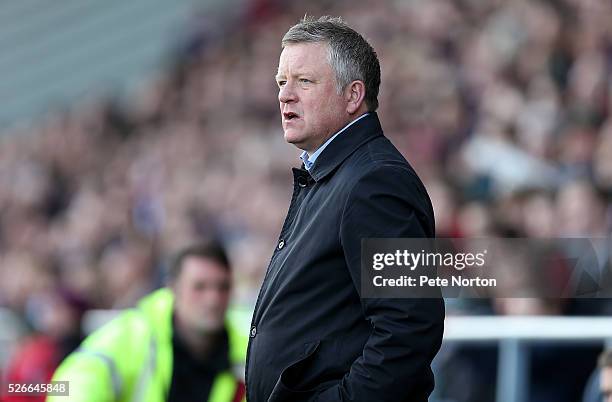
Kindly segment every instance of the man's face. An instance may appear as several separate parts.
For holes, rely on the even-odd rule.
[[[612,367],[604,367],[601,372],[601,376],[600,383],[602,393],[604,397],[603,400],[605,402],[612,402]]]
[[[324,43],[300,43],[286,46],[281,53],[276,79],[279,87],[279,101],[285,140],[303,150],[313,152],[333,134],[349,122],[349,115],[347,111],[347,100],[336,92],[335,75],[328,61],[328,45]]]
[[[225,315],[228,305],[230,296],[231,278],[230,272],[218,263],[202,257],[190,256],[184,260],[180,273],[172,286],[175,296],[175,312],[183,325],[193,330],[206,333],[217,331],[223,328]]]

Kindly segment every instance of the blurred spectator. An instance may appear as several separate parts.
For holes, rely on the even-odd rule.
[[[207,242],[182,249],[169,269],[169,285],[144,296],[136,308],[125,311],[117,317],[88,336],[79,348],[64,360],[53,376],[54,381],[70,381],[70,401],[106,401],[140,400],[164,402],[207,400],[222,402],[239,402],[245,400],[244,372],[250,315],[228,309],[231,292],[232,274],[230,265],[224,250],[218,242]],[[49,396],[48,401],[64,401],[64,396]]]
[[[600,380],[600,388],[603,398],[603,402],[612,402],[612,350],[608,349],[601,354],[599,361],[599,367],[601,371]]]
[[[84,301],[64,290],[39,294],[32,298],[28,307],[35,332],[23,340],[8,365],[5,379],[7,383],[46,383],[50,381],[55,370],[61,361],[78,346],[82,339],[81,328],[81,319],[88,306]],[[14,394],[5,396],[4,402],[28,402],[44,401],[45,396],[25,396]]]
[[[606,349],[599,355],[597,369],[593,372],[585,389],[582,401],[585,402],[612,402],[612,349]]]

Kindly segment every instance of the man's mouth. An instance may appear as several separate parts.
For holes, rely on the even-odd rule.
[[[291,112],[284,112],[283,115],[284,119],[288,121],[295,119],[295,118],[299,118],[299,116],[297,113]]]

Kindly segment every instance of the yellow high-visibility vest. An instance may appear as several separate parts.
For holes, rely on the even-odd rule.
[[[80,347],[63,361],[53,376],[53,381],[69,381],[69,396],[48,396],[46,402],[166,402],[171,384],[173,367],[172,328],[173,294],[167,287],[154,292],[142,299],[137,308],[127,310],[107,324],[95,331],[85,339]],[[226,319],[226,327],[229,339],[229,359],[232,365],[232,369],[218,374],[213,382],[208,402],[233,402],[241,388],[241,383],[244,373],[250,316],[249,311],[229,309]]]

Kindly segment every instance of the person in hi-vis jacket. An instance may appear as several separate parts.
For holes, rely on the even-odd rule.
[[[248,335],[248,312],[228,309],[231,286],[231,274],[229,262],[223,248],[215,241],[190,247],[180,252],[171,268],[169,286],[154,292],[142,299],[137,307],[126,311],[87,337],[78,349],[66,358],[54,374],[53,381],[69,381],[69,396],[48,396],[48,402],[168,402],[191,401],[214,402],[239,402],[244,400],[245,390],[243,376]]]

